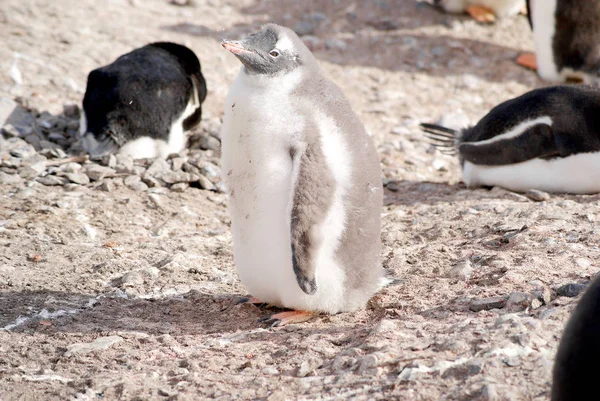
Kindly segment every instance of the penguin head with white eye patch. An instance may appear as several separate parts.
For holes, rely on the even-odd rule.
[[[290,29],[274,24],[267,24],[259,31],[251,34],[241,41],[224,40],[221,45],[235,55],[245,67],[246,72],[251,75],[279,76],[303,66],[315,65],[316,61],[311,53],[298,36]]]

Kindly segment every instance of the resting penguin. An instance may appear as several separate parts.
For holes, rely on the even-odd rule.
[[[600,276],[598,276],[588,287],[575,308],[567,324],[562,336],[555,359],[553,371],[553,379],[551,395],[551,401],[570,401],[597,400],[598,361],[600,361]]]
[[[467,186],[499,186],[519,192],[535,189],[551,192],[583,194],[600,192],[600,103],[600,89],[587,86],[566,85],[537,89],[496,106],[474,126],[457,131],[432,124],[420,124],[439,149],[450,154],[458,153],[462,168],[463,180]]]
[[[315,58],[294,31],[271,23],[240,41],[225,40],[222,45],[239,59],[243,65],[226,98],[222,134],[222,169],[228,190],[235,263],[242,283],[252,295],[264,303],[294,310],[265,317],[262,321],[276,325],[308,320],[314,312],[334,313],[360,309],[385,282],[380,261],[380,215],[383,194],[380,163],[374,144],[341,90],[323,76]]]
[[[501,18],[513,16],[522,12],[525,6],[524,0],[434,0],[434,5],[440,7],[446,12],[460,14],[466,12],[470,14],[474,19],[480,22],[491,22],[495,21],[496,17]]]
[[[201,121],[201,105],[207,94],[206,84],[201,71],[200,63],[193,51],[184,46],[168,42],[158,42],[141,47],[121,56],[111,64],[91,71],[88,77],[86,92],[83,101],[82,123],[80,127],[83,149],[94,156],[117,152],[139,158],[165,157],[169,154],[181,151],[186,145],[185,131],[191,129]]]
[[[521,65],[537,70],[540,77],[545,80],[553,82],[580,81],[597,84],[600,80],[600,0],[528,0],[527,5],[529,22],[533,31],[535,46],[535,55],[528,53],[520,55],[517,61]]]

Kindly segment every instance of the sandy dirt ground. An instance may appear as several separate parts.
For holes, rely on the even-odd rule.
[[[52,171],[42,149],[47,143],[36,144],[38,165],[26,167],[23,143],[6,135],[0,146],[5,152],[0,174],[0,400],[197,400],[201,399],[320,400],[546,400],[549,396],[553,359],[563,326],[578,298],[572,296],[598,271],[600,196],[553,195],[538,201],[499,188],[468,190],[461,181],[457,160],[440,154],[427,144],[417,124],[441,120],[453,126],[474,123],[498,103],[545,84],[532,72],[513,64],[518,52],[533,49],[531,33],[524,15],[483,26],[464,16],[443,15],[427,5],[410,0],[335,1],[331,0],[196,0],[186,7],[163,0],[2,0],[0,10],[0,99],[18,100],[38,121],[66,121],[63,132],[76,129],[77,109],[62,107],[81,102],[88,72],[143,44],[160,40],[172,40],[190,46],[200,58],[209,90],[199,134],[217,138],[225,95],[240,66],[220,45],[221,37],[236,38],[271,20],[301,32],[327,75],[341,87],[376,142],[381,157],[386,187],[382,235],[384,268],[399,281],[376,295],[364,311],[315,318],[307,323],[269,329],[256,321],[270,311],[234,302],[246,294],[235,273],[225,195],[209,185],[161,185],[146,176],[149,160],[120,170],[109,160],[107,169],[126,173],[93,176],[90,162]],[[196,152],[196,163],[218,163],[218,147]],[[166,166],[174,169],[193,157],[187,152]],[[77,172],[87,171],[91,181]]]

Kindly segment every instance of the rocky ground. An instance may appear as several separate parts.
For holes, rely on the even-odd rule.
[[[523,15],[484,26],[465,17],[441,14],[426,4],[409,0],[330,1],[204,0],[169,2],[165,0],[55,1],[3,0],[0,16],[0,125],[0,400],[143,400],[249,399],[548,400],[553,359],[563,326],[581,291],[598,268],[600,197],[512,193],[499,188],[466,190],[456,160],[439,154],[424,140],[417,123],[439,121],[454,127],[475,122],[497,103],[544,84],[532,73],[513,64],[518,52],[533,49],[530,30]],[[327,75],[342,87],[379,148],[386,187],[382,234],[384,267],[399,282],[379,292],[362,312],[317,317],[308,323],[270,329],[255,321],[270,311],[233,303],[245,291],[236,277],[226,205],[219,174],[219,132],[224,98],[240,64],[218,44],[222,37],[237,38],[269,20],[293,27],[314,51]],[[155,40],[173,40],[190,46],[199,56],[209,88],[201,126],[192,132],[189,149],[166,160],[135,160],[113,156],[94,161],[82,156],[76,134],[87,72],[137,47]]]

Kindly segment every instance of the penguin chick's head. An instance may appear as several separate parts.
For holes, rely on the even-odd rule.
[[[224,40],[221,45],[235,55],[245,67],[247,73],[251,75],[266,75],[271,76],[284,74],[304,65],[316,64],[314,57],[298,36],[290,29],[274,24],[267,24],[259,31],[251,34],[241,41]]]

